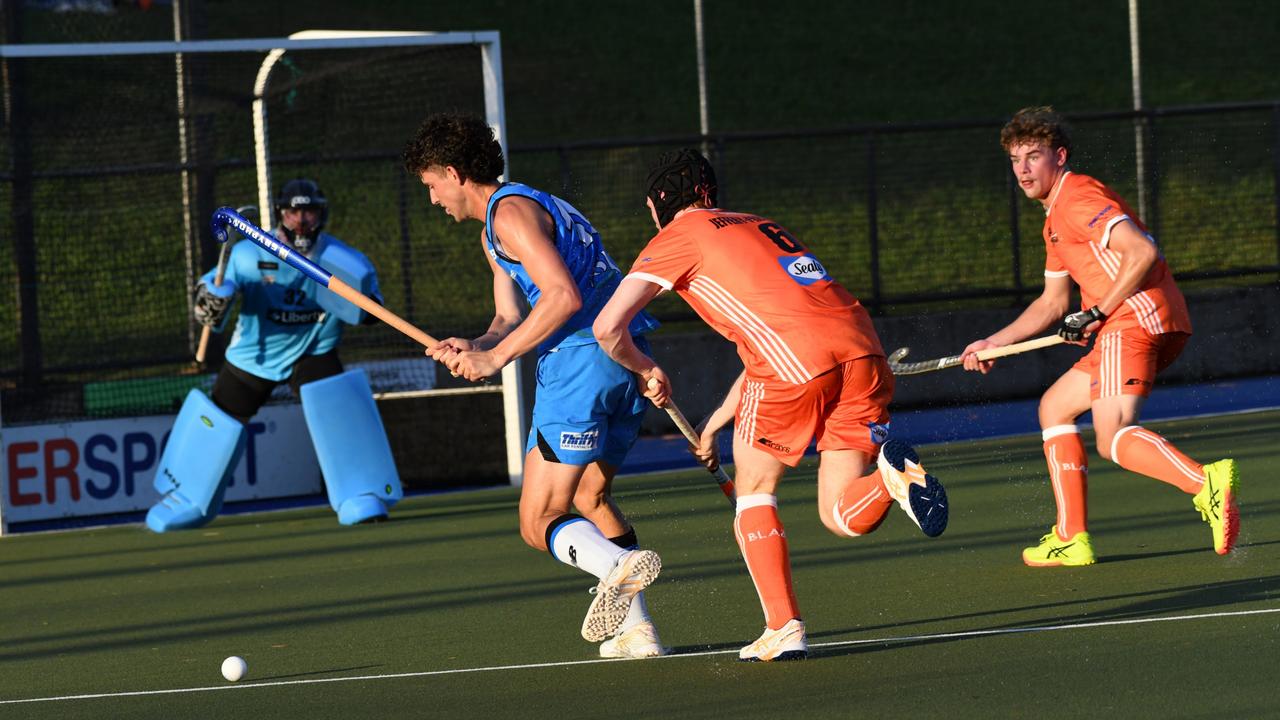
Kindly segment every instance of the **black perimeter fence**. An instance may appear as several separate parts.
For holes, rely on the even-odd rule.
[[[612,140],[509,149],[510,178],[560,194],[592,219],[617,262],[626,268],[653,233],[641,188],[648,166],[661,151],[685,146],[704,147],[717,167],[722,207],[769,216],[812,249],[831,273],[877,314],[904,314],[955,308],[1021,306],[1040,292],[1043,276],[1042,210],[1019,191],[997,141],[1002,118],[971,121],[859,126],[804,131]],[[45,169],[9,127],[0,202],[0,285],[9,289],[0,313],[0,401],[6,424],[134,414],[175,404],[181,394],[171,389],[135,402],[89,403],[87,388],[124,380],[162,383],[187,371],[199,328],[190,321],[189,300],[194,277],[211,265],[218,249],[204,231],[198,259],[184,260],[181,186],[199,172],[200,192],[220,206],[252,203],[251,158],[209,155],[198,161],[131,163],[128,148],[116,148],[109,162],[93,162],[91,153],[55,169]],[[1280,271],[1280,101],[1068,115],[1076,131],[1072,169],[1101,179],[1140,209],[1184,289],[1277,283]],[[276,183],[299,174],[318,179],[332,201],[330,231],[365,251],[378,267],[388,307],[436,336],[479,334],[492,318],[491,285],[474,224],[455,226],[400,167],[399,151],[416,123],[386,123],[385,134],[356,149],[349,142],[326,140],[333,127],[312,128],[314,143],[295,139],[271,160]],[[342,353],[347,360],[421,357],[413,344],[385,327],[349,329]],[[102,204],[96,188],[108,186],[142,196],[149,222],[136,228]],[[162,263],[134,251],[139,232],[173,248]],[[664,297],[656,307],[660,319],[676,324],[693,317],[678,299]],[[250,98],[239,98],[229,110],[242,113]],[[439,106],[410,108],[416,119]],[[90,330],[109,320],[110,333]]]

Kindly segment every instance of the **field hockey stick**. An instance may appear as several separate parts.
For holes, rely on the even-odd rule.
[[[699,436],[673,400],[669,399],[665,410],[689,443],[695,446],[699,444]],[[707,468],[718,484],[720,489],[731,504],[736,508],[736,501],[735,488],[732,480],[717,462],[715,468]],[[648,385],[651,389],[658,383],[657,378],[650,378]]]
[[[932,360],[910,363],[900,362],[909,352],[909,347],[901,347],[888,356],[888,363],[894,375],[908,375],[925,373],[961,365],[963,361],[961,354]],[[1066,342],[1063,338],[1055,334],[1000,347],[987,348],[974,353],[979,361],[986,361],[1052,346]]]
[[[227,206],[214,211],[211,226],[215,239],[224,243],[229,239],[228,225],[233,227],[247,238],[320,284],[411,338],[425,347],[431,347],[438,344],[437,340],[330,273],[303,255],[282,244],[265,231],[246,220],[237,212]]]
[[[228,255],[232,241],[220,242],[221,247],[214,280],[215,286],[220,287],[223,283]],[[195,361],[197,365],[203,366],[212,329],[211,325],[204,325],[201,334],[195,356]],[[236,209],[237,213],[242,215],[250,211],[257,212],[257,208],[253,206],[243,206]]]

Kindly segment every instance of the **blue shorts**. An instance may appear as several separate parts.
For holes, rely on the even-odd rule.
[[[537,446],[544,459],[564,464],[585,465],[600,460],[616,468],[622,463],[636,439],[649,402],[642,394],[635,375],[614,361],[595,343],[557,349],[540,356],[537,367],[537,383],[532,423],[525,453]],[[643,337],[635,337],[638,347],[648,354],[648,345]]]

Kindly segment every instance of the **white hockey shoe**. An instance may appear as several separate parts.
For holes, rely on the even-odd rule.
[[[581,631],[582,637],[589,642],[600,642],[616,634],[628,614],[633,597],[655,580],[661,569],[661,560],[655,552],[648,550],[632,550],[621,556],[610,574],[597,585],[595,595],[584,619]]]
[[[739,660],[749,662],[765,662],[799,660],[807,659],[808,652],[804,621],[793,618],[778,630],[766,628],[763,634],[756,641],[740,650]]]
[[[629,628],[623,630],[616,635],[600,645],[600,656],[604,658],[647,658],[663,656],[671,651],[662,645],[658,637],[656,629],[652,622],[639,622]]]

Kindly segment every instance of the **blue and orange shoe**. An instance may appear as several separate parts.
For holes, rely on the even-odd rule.
[[[918,455],[909,444],[898,440],[889,440],[881,446],[877,462],[886,490],[927,537],[936,537],[942,534],[947,526],[949,514],[946,491],[940,482],[920,465]]]

